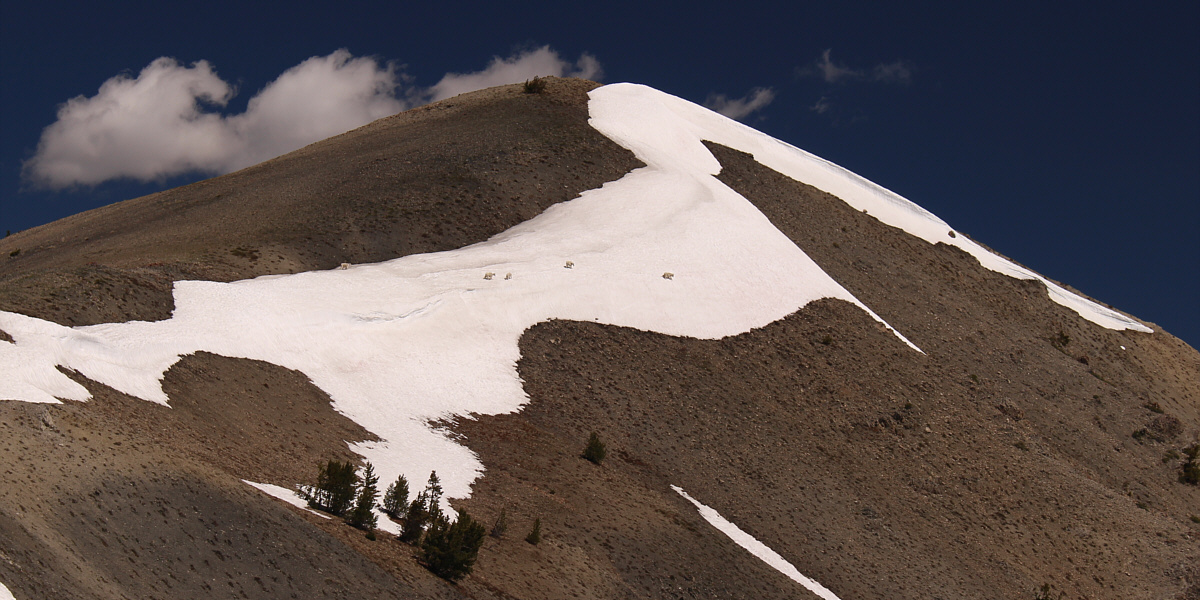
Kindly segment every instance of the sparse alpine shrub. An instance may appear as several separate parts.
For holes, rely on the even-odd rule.
[[[529,94],[542,94],[546,89],[546,80],[538,76],[524,82],[523,88],[523,92]]]
[[[457,581],[471,572],[486,533],[484,526],[472,518],[463,510],[452,524],[441,514],[431,523],[422,543],[422,559],[426,567],[435,574],[450,581]]]
[[[1194,444],[1183,451],[1188,458],[1182,465],[1178,479],[1180,483],[1192,485],[1200,485],[1200,465],[1197,461],[1198,456],[1200,456],[1200,444]]]
[[[1071,339],[1069,335],[1064,330],[1059,330],[1056,334],[1052,335],[1050,339],[1051,344],[1057,349],[1062,350],[1070,343]]]
[[[1163,414],[1155,418],[1147,425],[1147,429],[1154,439],[1161,442],[1172,439],[1180,435],[1183,431],[1183,424],[1179,419],[1171,415]]]
[[[591,462],[598,465],[602,462],[606,455],[606,450],[605,446],[600,440],[596,432],[592,432],[582,457]]]
[[[1055,597],[1053,587],[1049,583],[1044,583],[1041,588],[1035,591],[1034,600],[1060,600],[1065,597],[1065,592],[1061,592]]]
[[[534,520],[535,522],[534,527],[526,537],[525,541],[533,545],[539,545],[541,537],[540,528],[540,518]]]

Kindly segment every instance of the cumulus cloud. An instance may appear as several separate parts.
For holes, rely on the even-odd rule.
[[[412,86],[393,64],[383,64],[370,57],[354,57],[343,48],[327,56],[312,57],[289,69],[251,98],[244,113],[228,115],[219,112],[237,92],[205,60],[186,66],[166,56],[153,61],[135,77],[122,74],[107,80],[93,97],[75,97],[60,106],[56,122],[44,129],[34,156],[23,165],[23,175],[32,185],[54,189],[93,185],[120,177],[150,182],[185,173],[225,173],[266,160],[420,104],[495,85],[518,82],[539,75],[574,76],[596,79],[601,73],[599,61],[587,54],[570,64],[547,46],[504,59],[497,57],[481,72],[447,75],[431,88]]]
[[[889,63],[882,63],[869,68],[856,69],[836,64],[831,57],[831,49],[827,49],[822,52],[821,57],[816,61],[815,66],[801,70],[801,74],[816,74],[828,83],[836,83],[850,81],[858,81],[907,84],[911,82],[914,69],[908,61],[900,60]]]
[[[740,98],[731,99],[723,94],[710,94],[703,104],[708,108],[730,118],[739,120],[768,105],[774,100],[775,95],[773,89],[757,87],[753,89],[746,95]]]
[[[507,58],[494,57],[484,70],[468,74],[448,73],[436,84],[429,89],[429,101],[436,101],[470,91],[501,85],[526,81],[536,76],[576,77],[587,79],[598,79],[603,75],[600,63],[591,55],[584,53],[578,61],[571,63],[563,59],[554,51],[546,46]]]

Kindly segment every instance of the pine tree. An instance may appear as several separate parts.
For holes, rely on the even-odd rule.
[[[419,493],[414,501],[410,504],[400,539],[408,543],[417,544],[426,525],[436,522],[441,513],[440,504],[442,489],[436,471],[432,471],[426,487]]]
[[[409,487],[407,479],[401,474],[396,481],[390,485],[386,491],[382,500],[382,509],[385,514],[394,519],[399,519],[404,518],[407,512]]]
[[[464,510],[452,524],[444,515],[439,515],[431,524],[422,544],[422,556],[424,564],[435,574],[450,581],[456,581],[470,573],[484,539],[486,531],[483,525],[473,520]]]
[[[429,520],[429,514],[425,505],[425,492],[421,492],[412,502],[407,509],[407,515],[399,537],[401,541],[412,544],[416,544],[420,539],[425,527]]]
[[[431,474],[425,489],[427,506],[432,510],[435,507],[440,505],[440,499],[443,492],[439,479],[435,471],[431,471]]]
[[[606,455],[605,445],[600,441],[597,432],[592,432],[585,450],[582,457],[595,464],[599,465]]]
[[[377,518],[374,512],[375,503],[377,492],[378,477],[374,472],[373,467],[368,461],[363,473],[355,502],[353,508],[346,517],[346,522],[354,527],[370,531],[374,529],[377,524]]]
[[[502,538],[507,529],[507,525],[506,510],[502,508],[502,510],[491,530],[490,535],[498,539]]]
[[[431,471],[431,475],[423,492],[425,500],[425,506],[428,516],[429,522],[432,522],[441,514],[440,501],[443,491],[438,477],[435,471]]]
[[[537,518],[531,532],[526,536],[525,541],[533,545],[539,544],[541,538],[540,529],[540,518]]]

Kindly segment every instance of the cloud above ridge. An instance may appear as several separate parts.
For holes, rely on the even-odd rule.
[[[602,68],[597,59],[586,52],[573,64],[564,60],[553,50],[546,46],[506,58],[494,57],[484,70],[468,74],[449,73],[428,90],[428,101],[436,101],[471,91],[512,83],[525,81],[537,76],[575,77],[594,80],[602,77]]]
[[[34,156],[23,164],[23,177],[33,186],[52,189],[95,185],[112,179],[159,180],[186,173],[222,174],[246,167],[415,106],[486,87],[518,82],[540,75],[571,76],[595,79],[601,76],[601,64],[588,53],[572,64],[546,46],[505,58],[495,57],[484,70],[466,74],[451,73],[429,88],[413,86],[393,63],[381,63],[372,57],[355,57],[345,49],[310,58],[287,70],[252,97],[242,114],[221,113],[237,90],[219,77],[210,63],[202,60],[186,66],[167,56],[154,60],[135,77],[123,73],[104,82],[94,97],[75,96],[59,107],[56,121],[44,129]]]
[[[723,94],[710,94],[704,102],[704,106],[729,118],[739,120],[767,106],[775,99],[773,88],[756,87],[741,98],[732,99]]]
[[[814,65],[800,70],[802,75],[815,74],[828,83],[838,83],[854,81],[866,82],[911,84],[914,68],[908,61],[898,60],[888,63],[882,63],[869,68],[861,68],[857,69],[836,64],[831,57],[832,49],[825,49]]]

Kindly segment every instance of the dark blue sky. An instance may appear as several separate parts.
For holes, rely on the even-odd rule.
[[[171,56],[186,64],[205,59],[239,91],[224,112],[241,113],[254,93],[302,60],[345,48],[355,55],[398,62],[415,85],[432,86],[446,73],[481,71],[491,58],[548,45],[570,61],[587,51],[603,64],[604,82],[637,81],[700,103],[715,92],[738,98],[757,86],[773,88],[775,101],[744,119],[750,125],[848,168],[922,205],[959,229],[1029,267],[1170,331],[1196,347],[1200,342],[1200,131],[1200,5],[1194,2],[1134,3],[950,3],[709,3],[547,4],[359,3],[291,3],[280,9],[249,8],[238,2],[82,4],[76,6],[5,2],[0,23],[0,230],[21,230],[86,209],[195,180],[182,175],[161,184],[105,183],[93,188],[54,192],[36,189],[21,179],[22,162],[34,155],[42,130],[55,121],[58,104],[78,95],[93,96],[104,81],[122,72],[135,75],[157,57]],[[825,50],[844,76],[828,82],[817,67]]]

